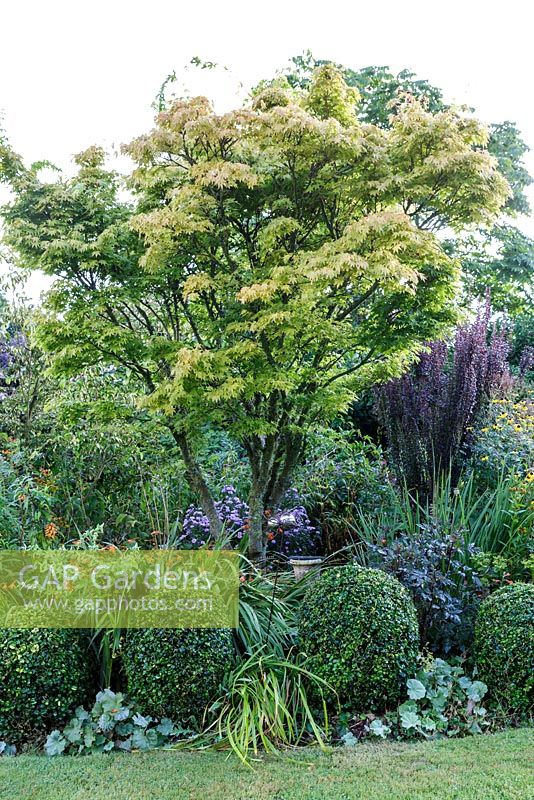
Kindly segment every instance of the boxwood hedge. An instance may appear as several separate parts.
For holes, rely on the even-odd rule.
[[[146,712],[159,717],[168,717],[177,722],[185,722],[192,718],[200,722],[207,705],[217,697],[223,677],[232,664],[234,653],[232,631],[224,629],[140,629],[128,631],[125,644],[123,658],[128,693]]]
[[[485,599],[480,608],[475,627],[475,659],[481,679],[486,682],[493,696],[508,708],[527,711],[534,707],[534,585],[517,583],[502,588]]]
[[[86,702],[94,692],[95,679],[94,664],[89,647],[89,637],[80,631],[66,629],[0,629],[0,739],[5,739],[11,743],[32,740],[68,719],[75,707]]]
[[[353,711],[380,711],[397,702],[408,678],[414,674],[418,652],[418,623],[415,608],[408,593],[397,580],[381,571],[350,565],[326,570],[310,587],[301,607],[299,617],[299,636],[301,649],[310,657],[308,668],[330,683],[337,693],[342,706]]]

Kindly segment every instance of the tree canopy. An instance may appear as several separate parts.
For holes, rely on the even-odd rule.
[[[206,98],[176,99],[157,115],[154,129],[124,148],[135,164],[127,182],[131,197],[125,199],[120,176],[106,168],[104,151],[95,146],[76,157],[77,175],[46,182],[39,178],[39,165],[27,169],[5,141],[0,146],[0,162],[14,198],[3,210],[7,241],[23,267],[42,269],[56,278],[40,320],[39,336],[59,373],[72,375],[94,364],[120,365],[134,375],[141,404],[164,419],[181,450],[191,487],[198,495],[215,536],[222,527],[194,451],[207,423],[228,432],[243,445],[251,464],[251,557],[260,560],[264,551],[263,512],[277,505],[305,448],[307,430],[343,411],[361,390],[400,374],[430,340],[439,336],[454,322],[458,268],[435,234],[444,228],[460,232],[467,226],[491,224],[512,192],[488,149],[489,132],[471,116],[454,109],[428,110],[412,95],[396,106],[387,127],[360,121],[357,114],[357,96],[334,65],[319,66],[306,88],[267,86],[242,108],[217,115]]]
[[[524,161],[528,148],[516,124],[511,121],[499,121],[488,126],[489,134],[487,149],[497,160],[499,170],[508,181],[511,191],[502,210],[502,219],[493,227],[458,236],[449,240],[449,247],[461,261],[467,297],[484,296],[488,288],[492,294],[494,308],[515,316],[523,311],[532,307],[534,302],[534,242],[510,221],[521,214],[530,214],[530,205],[525,190],[533,182]],[[338,64],[346,83],[357,91],[358,100],[355,110],[360,121],[376,125],[381,128],[389,128],[395,118],[394,110],[409,97],[417,99],[428,112],[437,113],[451,107],[446,103],[443,91],[405,68],[395,75],[387,66],[371,66],[356,70]],[[291,59],[288,67],[277,80],[285,80],[289,85],[304,88],[309,85],[314,69],[328,62],[315,59],[311,52],[307,52]]]

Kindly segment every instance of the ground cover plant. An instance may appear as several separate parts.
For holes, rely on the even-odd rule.
[[[488,689],[486,684],[467,675],[460,660],[449,663],[442,659],[427,656],[421,658],[416,673],[406,681],[406,698],[395,711],[382,716],[351,716],[346,713],[339,715],[337,732],[345,746],[354,746],[364,738],[395,739],[406,739],[423,738],[428,740],[480,734],[496,723],[483,703]]]
[[[120,693],[115,693],[108,689],[97,694],[95,702],[90,711],[80,706],[75,710],[75,715],[63,730],[54,730],[48,736],[45,745],[45,751],[50,757],[69,753],[78,755],[110,752],[115,749],[126,752],[133,750],[145,751],[158,748],[178,737],[193,733],[176,726],[169,718],[155,719],[149,715],[144,715]]]

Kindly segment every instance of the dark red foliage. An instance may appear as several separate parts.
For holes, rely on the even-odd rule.
[[[376,406],[380,422],[386,434],[391,464],[410,489],[419,491],[422,496],[430,496],[437,473],[451,470],[453,481],[458,477],[461,459],[469,440],[469,430],[483,403],[494,390],[509,381],[508,346],[505,332],[490,326],[491,308],[488,300],[472,324],[458,328],[453,347],[449,347],[445,342],[431,342],[427,353],[423,354],[414,368],[401,378],[392,381],[376,390]]]

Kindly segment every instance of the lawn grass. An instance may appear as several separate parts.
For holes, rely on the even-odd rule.
[[[331,800],[415,800],[430,798],[438,800],[532,800],[534,796],[534,730],[521,729],[491,736],[413,744],[363,744],[324,755],[317,751],[299,752],[294,759],[267,759],[251,771],[223,753],[202,752],[190,753],[161,751],[149,753],[49,758],[42,756],[24,756],[0,759],[0,799],[5,800],[170,800]]]

